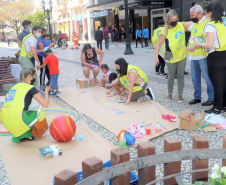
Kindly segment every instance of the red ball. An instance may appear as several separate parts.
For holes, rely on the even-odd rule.
[[[51,123],[50,128],[50,132],[53,138],[58,141],[61,142],[63,142],[71,140],[73,136],[74,136],[76,131],[76,127],[75,123],[71,117],[64,115],[63,115],[56,117]]]

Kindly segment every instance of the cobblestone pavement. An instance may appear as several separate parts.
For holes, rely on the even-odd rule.
[[[118,50],[114,44],[110,43],[110,50],[105,50],[103,42],[104,59],[102,63],[107,63],[111,71],[115,71],[114,62],[117,59],[121,57],[125,58],[128,63],[141,67],[148,76],[149,80],[149,86],[151,86],[155,95],[157,102],[177,113],[183,110],[188,109],[196,113],[201,112],[211,107],[203,107],[199,104],[192,106],[188,105],[188,103],[193,97],[193,87],[191,77],[190,61],[187,61],[186,70],[189,74],[185,76],[185,87],[183,96],[185,101],[182,103],[177,103],[177,82],[175,79],[175,88],[172,101],[165,100],[167,93],[167,81],[164,76],[155,75],[154,48],[150,43],[148,48],[141,48],[141,46],[135,47],[135,42],[132,42],[131,47],[134,53],[133,55],[124,55],[125,46],[124,43],[120,43]],[[60,62],[59,66],[60,70],[59,83],[60,88],[75,86],[75,79],[83,77],[80,59],[83,43],[78,50],[70,50],[71,43],[68,49],[53,49],[54,54],[58,57]],[[179,130],[174,130],[151,140],[150,140],[156,147],[156,153],[163,153],[164,149],[163,146],[164,142],[164,138],[175,137],[179,139],[182,143],[182,150],[191,149],[192,147],[192,137],[199,134],[204,135],[210,140],[210,148],[222,148],[223,142],[223,137],[226,133],[224,130],[218,130],[215,132],[193,131]],[[116,136],[94,121],[81,113],[78,112],[79,119],[83,120],[92,129],[117,146],[118,144]],[[18,49],[14,43],[14,48],[8,48],[6,44],[0,43],[0,56],[13,56]],[[0,184],[9,184],[8,180],[1,157],[0,158]],[[76,110],[57,97],[52,98],[60,105],[65,108],[77,111]],[[130,153],[130,156],[132,160],[137,158],[137,150],[133,147],[127,147]],[[191,165],[190,161],[182,161],[182,171],[188,171],[191,169]],[[206,85],[204,80],[202,77],[202,87],[203,91],[202,93],[203,101],[207,101]],[[158,178],[163,176],[163,165],[159,165],[156,169],[157,176]],[[186,184],[191,180],[191,175],[186,175],[184,181]],[[222,160],[210,160],[209,162],[210,166]],[[95,42],[91,45],[96,46]],[[100,80],[101,72],[98,77]],[[226,116],[224,113],[223,116]]]

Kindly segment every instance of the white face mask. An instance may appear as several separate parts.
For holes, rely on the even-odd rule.
[[[34,36],[39,37],[41,36],[41,33],[35,33],[37,34]]]

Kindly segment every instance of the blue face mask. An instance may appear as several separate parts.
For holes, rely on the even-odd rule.
[[[31,34],[32,31],[32,27],[29,27],[28,30]]]

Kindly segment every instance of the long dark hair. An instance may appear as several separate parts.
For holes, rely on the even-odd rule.
[[[109,82],[110,82],[114,81],[117,77],[117,74],[115,73],[110,73],[109,78]]]
[[[212,12],[213,14],[211,15],[211,19],[216,23],[220,22],[221,23],[223,22],[222,18],[224,10],[222,5],[220,4],[222,3],[219,3],[215,2],[210,4],[206,7],[206,11],[207,13]]]
[[[127,75],[127,72],[128,64],[124,58],[120,58],[116,60],[115,63],[116,64],[120,66],[120,71],[119,74],[120,72],[120,77],[125,76],[123,75]]]
[[[48,30],[44,28],[41,28],[41,33],[43,33]]]
[[[82,53],[85,53],[87,49],[92,49],[92,47],[89,43],[85,43],[87,44],[84,44],[84,46],[82,50]]]

